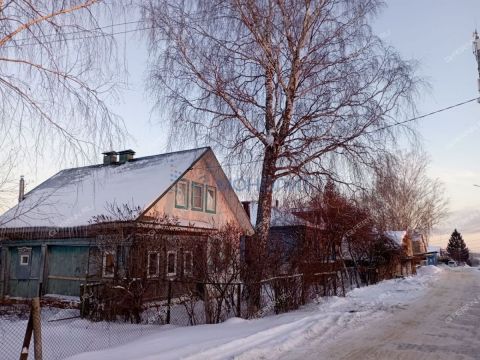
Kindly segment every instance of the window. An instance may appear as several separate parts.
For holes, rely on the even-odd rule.
[[[196,183],[192,183],[192,210],[203,211],[203,185]]]
[[[167,254],[167,276],[169,276],[176,275],[176,271],[177,255],[176,251],[168,251]]]
[[[29,264],[30,256],[27,254],[22,254],[24,255],[20,255],[20,265],[24,266],[28,266]]]
[[[191,251],[185,251],[184,254],[184,275],[191,275],[193,271],[193,256]]]
[[[150,251],[148,252],[147,265],[147,277],[151,278],[152,277],[158,277],[159,275],[159,258],[160,260],[159,252]]]
[[[206,212],[215,213],[216,211],[216,188],[207,185],[206,188]]]
[[[182,180],[177,183],[176,187],[175,196],[175,206],[178,208],[188,209],[188,182],[184,180]]]
[[[105,251],[103,254],[103,267],[102,272],[103,277],[112,277],[114,276],[115,266],[115,251]]]
[[[32,249],[33,248],[22,247],[20,248],[18,248],[19,262],[20,265],[23,266],[29,266],[30,264],[30,260]]]

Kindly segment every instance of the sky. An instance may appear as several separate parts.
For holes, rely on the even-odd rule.
[[[428,113],[478,96],[476,63],[472,53],[472,33],[476,26],[480,26],[480,0],[389,0],[373,24],[375,32],[397,49],[404,58],[417,60],[419,64],[417,74],[428,82],[430,86],[421,92],[417,105],[419,114]],[[433,244],[446,245],[449,235],[455,227],[462,233],[470,249],[480,251],[480,187],[473,187],[474,183],[480,183],[480,164],[478,157],[480,150],[480,104],[475,102],[419,120],[417,126],[424,148],[430,157],[429,175],[440,179],[445,185],[445,195],[449,200],[450,215],[439,224],[432,239]],[[134,149],[139,157],[164,152],[167,148],[166,130],[158,112],[152,112],[153,100],[144,87],[147,76],[147,55],[146,46],[139,34],[130,34],[125,38],[127,45],[125,57],[128,68],[128,89],[123,92],[121,100],[110,104],[115,112],[122,117],[131,136],[124,147]],[[15,177],[25,174],[27,181],[27,187],[31,188],[65,166],[49,159],[45,153],[42,165],[33,170],[16,169]],[[102,159],[99,153],[98,162]]]
[[[422,93],[418,102],[418,114],[428,113],[478,96],[477,81],[478,76],[476,62],[472,52],[472,33],[480,22],[480,2],[472,0],[449,1],[445,0],[389,0],[387,6],[377,19],[375,26],[376,31],[387,36],[384,38],[406,58],[416,59],[419,63],[419,73],[431,86]],[[478,139],[480,135],[480,104],[473,102],[464,106],[422,119],[417,122],[417,128],[422,138],[423,145],[430,157],[429,175],[440,179],[445,185],[445,195],[449,200],[450,215],[439,224],[431,241],[436,244],[445,246],[452,231],[456,226],[472,250],[480,251],[480,188],[472,185],[480,182],[480,164],[479,160],[480,146]]]

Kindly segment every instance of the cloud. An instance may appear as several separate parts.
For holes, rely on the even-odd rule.
[[[480,251],[480,210],[474,209],[463,209],[457,211],[451,212],[448,217],[441,222],[433,231],[430,241],[431,245],[439,245],[443,247],[446,247],[451,234],[456,228],[462,235],[469,249],[475,251]]]

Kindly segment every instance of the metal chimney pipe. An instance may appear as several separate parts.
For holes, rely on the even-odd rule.
[[[25,188],[25,182],[24,177],[25,176],[21,175],[19,183],[19,194],[18,201],[19,203],[23,201],[24,200]]]

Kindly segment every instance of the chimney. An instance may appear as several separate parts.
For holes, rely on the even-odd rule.
[[[128,149],[129,150],[125,150],[118,152],[119,158],[119,163],[121,164],[125,163],[134,159],[135,151]]]
[[[248,218],[251,220],[250,207],[250,201],[242,201],[242,205],[246,213]]]
[[[18,201],[19,203],[23,201],[24,200],[25,186],[24,176],[23,175],[20,177],[19,188],[19,194]]]
[[[103,158],[103,163],[104,165],[108,165],[112,164],[117,163],[117,153],[114,151],[103,152],[104,157]]]

